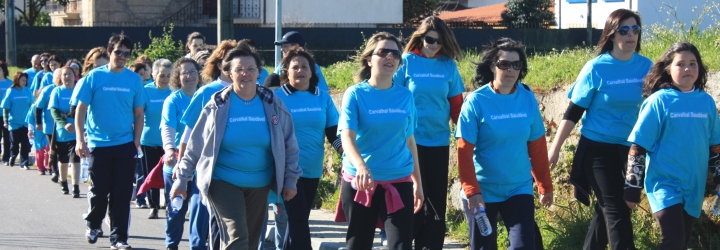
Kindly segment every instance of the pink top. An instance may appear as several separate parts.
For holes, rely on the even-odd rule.
[[[374,186],[368,189],[363,192],[358,191],[355,196],[354,201],[359,203],[367,207],[371,207],[372,198],[377,187],[377,185],[381,185],[385,190],[385,200],[388,214],[393,213],[405,207],[400,196],[396,188],[391,184],[395,183],[408,182],[413,182],[410,176],[401,178],[387,181],[374,181]],[[355,176],[350,175],[343,171],[342,173],[344,181],[348,182],[352,182]]]

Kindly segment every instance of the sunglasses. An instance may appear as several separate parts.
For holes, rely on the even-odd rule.
[[[493,64],[501,70],[507,70],[511,68],[511,67],[515,70],[519,70],[523,68],[523,64],[522,61],[508,61],[500,60]]]
[[[433,44],[438,43],[439,45],[439,38],[435,38],[427,36],[424,36],[424,39],[425,43],[429,44]]]
[[[635,35],[639,35],[641,32],[641,27],[638,25],[633,25],[631,26],[620,26],[617,30],[617,31],[621,36],[625,36],[626,35],[632,30]]]
[[[131,53],[132,52],[126,51],[116,50],[112,52],[114,53],[112,54],[115,54],[117,56],[130,57]]]
[[[398,50],[393,49],[379,48],[373,54],[384,58],[388,56],[390,54],[392,54],[394,59],[398,60],[401,59],[401,52]]]

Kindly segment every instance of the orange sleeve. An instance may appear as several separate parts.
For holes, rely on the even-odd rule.
[[[463,96],[464,95],[460,94],[453,97],[448,98],[450,105],[450,116],[453,122],[453,123],[457,124],[458,118],[461,111],[461,109],[463,102]]]
[[[481,190],[476,176],[475,169],[473,161],[473,152],[475,145],[474,145],[461,138],[457,142],[458,146],[457,155],[459,178],[460,176],[461,185],[467,197],[469,197],[475,194],[481,194]]]
[[[528,143],[528,153],[530,158],[532,169],[531,168],[532,175],[539,188],[539,192],[542,194],[553,193],[553,187],[549,167],[549,160],[548,160],[546,140],[545,136],[541,136],[540,138],[534,141]]]

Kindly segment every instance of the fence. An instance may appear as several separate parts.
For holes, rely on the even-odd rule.
[[[122,32],[127,35],[135,42],[140,42],[144,48],[150,43],[149,32],[156,37],[162,35],[162,27],[26,27],[22,26],[17,28],[18,64],[22,66],[29,66],[29,58],[34,54],[46,51],[57,54],[64,58],[83,58],[85,53],[91,48],[99,46],[107,46],[107,41],[111,34]],[[587,35],[585,29],[469,29],[458,28],[453,30],[460,47],[464,49],[478,49],[492,39],[507,37],[522,41],[526,46],[529,53],[540,52],[569,47],[583,46]],[[307,43],[307,48],[314,53],[319,64],[326,65],[345,59],[363,44],[364,40],[379,31],[386,31],[405,38],[409,37],[415,29],[411,28],[287,28],[284,32],[293,30],[302,33]],[[235,27],[233,36],[238,39],[247,38],[254,39],[259,51],[269,51],[274,50],[274,28]],[[207,39],[206,44],[217,44],[217,29],[212,27],[176,27],[173,31],[173,36],[178,40],[184,39],[189,33],[197,31],[203,34]],[[0,58],[4,58],[5,39],[0,39]],[[594,45],[599,40],[601,29],[593,31]],[[4,25],[0,25],[0,29],[4,29]],[[266,53],[269,58],[271,53]]]

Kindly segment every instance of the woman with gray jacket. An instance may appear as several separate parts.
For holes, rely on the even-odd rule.
[[[219,240],[221,249],[257,249],[264,220],[268,194],[271,188],[285,200],[291,200],[297,192],[296,183],[302,172],[298,165],[299,150],[295,136],[292,119],[283,102],[268,89],[256,84],[261,64],[258,56],[251,51],[244,49],[234,49],[227,54],[223,61],[223,71],[230,73],[233,84],[216,93],[204,108],[188,142],[187,150],[179,163],[178,174],[171,192],[171,197],[179,196],[186,197],[187,184],[193,177],[193,172],[197,170],[197,185],[203,201],[218,226],[218,232],[211,232],[212,236],[220,236],[212,239],[214,244]]]

